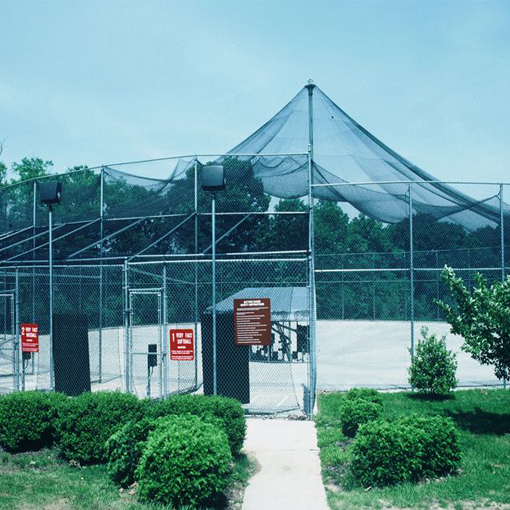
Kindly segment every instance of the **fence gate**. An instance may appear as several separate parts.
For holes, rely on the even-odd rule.
[[[9,392],[15,390],[19,390],[19,342],[18,333],[16,329],[16,310],[15,291],[7,292],[3,291],[0,295],[0,393]]]
[[[129,303],[127,344],[125,351],[125,356],[127,391],[134,393],[140,397],[146,397],[160,398],[167,394],[167,355],[166,346],[163,340],[163,293],[161,288],[130,288],[128,292]]]

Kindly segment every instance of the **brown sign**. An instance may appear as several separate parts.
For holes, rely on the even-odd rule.
[[[270,298],[259,298],[257,299],[234,299],[234,313],[235,345],[255,345],[268,346],[271,342],[271,323]]]

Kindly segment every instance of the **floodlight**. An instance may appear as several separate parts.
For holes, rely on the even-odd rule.
[[[57,181],[49,181],[40,184],[40,199],[42,204],[50,206],[59,204],[61,199],[62,189],[62,183]]]
[[[225,184],[224,167],[220,165],[209,165],[203,167],[202,180],[202,187],[204,191],[208,191],[213,192],[220,191],[225,189]]]

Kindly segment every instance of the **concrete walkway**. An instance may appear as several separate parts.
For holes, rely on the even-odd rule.
[[[302,421],[278,419],[262,419],[252,418],[247,420],[247,436],[244,449],[254,455],[260,465],[260,470],[250,481],[244,495],[243,510],[283,510],[287,509],[298,510],[327,510],[326,494],[322,481],[319,454],[314,423],[310,421]]]

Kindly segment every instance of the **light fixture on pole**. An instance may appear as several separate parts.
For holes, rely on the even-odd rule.
[[[224,190],[226,186],[223,166],[217,165],[208,165],[203,167],[202,178],[202,189],[212,193],[211,213],[212,229],[211,227],[212,235],[212,335],[213,381],[213,394],[217,396],[217,348],[216,325],[216,243],[215,226],[216,192]]]
[[[40,183],[40,199],[42,204],[48,206],[49,217],[48,221],[49,237],[49,253],[48,257],[49,273],[49,335],[50,365],[49,369],[50,373],[50,388],[54,390],[54,377],[53,354],[53,243],[52,222],[53,206],[60,204],[62,189],[62,182],[52,181]]]

